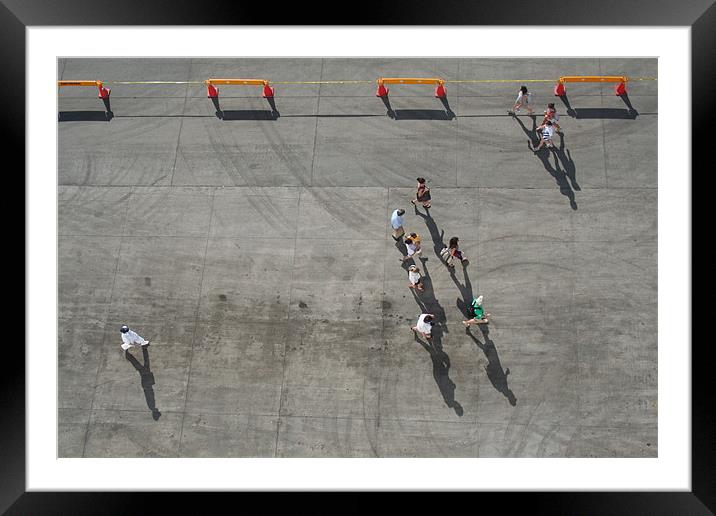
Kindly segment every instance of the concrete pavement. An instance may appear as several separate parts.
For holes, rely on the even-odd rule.
[[[58,252],[59,457],[656,457],[657,447],[657,81],[629,82],[630,111],[609,85],[567,84],[569,109],[552,93],[553,83],[528,83],[539,114],[547,102],[556,102],[565,134],[554,153],[532,154],[527,141],[534,136],[531,118],[507,116],[520,83],[447,83],[447,106],[433,96],[431,86],[390,85],[389,111],[370,84],[276,85],[275,110],[260,94],[260,87],[220,87],[221,120],[201,84],[121,85],[111,81],[200,81],[212,76],[266,78],[272,81],[373,80],[380,76],[439,76],[449,80],[555,78],[569,74],[657,77],[656,59],[67,59],[58,61],[58,79],[100,79],[112,88],[110,121],[94,89],[64,88],[59,91]],[[390,234],[389,215],[398,206],[406,209],[406,229],[423,235],[428,290],[414,297]],[[150,377],[121,356],[119,326],[125,323],[149,340]],[[451,276],[433,250],[457,235],[471,265]],[[464,330],[462,307],[479,293],[492,316],[488,331]],[[433,345],[416,341],[410,329],[424,309],[440,319]],[[434,195],[430,219],[409,204],[417,176],[426,177]],[[152,418],[150,398],[162,414]]]

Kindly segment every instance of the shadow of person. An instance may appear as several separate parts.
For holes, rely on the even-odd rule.
[[[560,147],[555,147],[554,152],[556,157],[561,163],[564,169],[564,173],[569,180],[573,189],[576,191],[581,191],[581,187],[577,184],[576,177],[576,168],[571,156],[569,149],[565,149],[565,140],[563,135],[560,135]]]
[[[546,147],[535,153],[542,163],[545,169],[555,180],[561,193],[569,199],[570,205],[573,210],[577,210],[577,206],[573,189],[569,183],[566,173],[559,168],[559,163],[555,156],[555,166],[553,167],[549,161],[550,149]]]
[[[435,324],[432,328],[439,327],[441,332],[449,333],[446,320],[446,314],[444,309],[436,297],[433,289],[432,282],[427,263],[423,260],[423,281],[424,289],[422,293],[418,294],[415,290],[411,289],[415,299],[421,309],[421,313],[429,313],[435,315]]]
[[[458,416],[462,417],[464,411],[461,405],[455,399],[455,390],[456,386],[449,376],[450,360],[448,355],[443,351],[441,343],[442,331],[440,325],[434,325],[432,331],[432,339],[426,343],[415,334],[415,340],[429,353],[432,363],[433,377],[447,406],[453,409]]]
[[[471,332],[470,327],[466,328],[466,334],[471,337],[478,347],[484,354],[488,361],[485,370],[490,381],[495,389],[506,397],[511,405],[515,406],[517,402],[516,398],[513,393],[508,387],[507,377],[510,373],[509,368],[503,371],[497,351],[492,340],[488,338],[489,331],[484,324],[480,326],[485,340],[484,344]]]
[[[456,303],[457,308],[467,317],[469,318],[473,317],[470,307],[474,298],[471,282],[468,273],[467,268],[463,268],[465,283],[464,285],[460,283],[456,276],[454,268],[450,270],[450,276],[460,292],[462,299],[457,298]]]
[[[532,124],[532,129],[528,130],[521,120],[517,115],[513,113],[511,115],[519,124],[521,128],[529,140],[530,149],[535,146],[539,144],[539,137],[536,132],[537,125],[536,124],[536,115],[527,115],[531,118]]]
[[[424,219],[427,228],[431,236],[434,251],[436,256],[444,263],[440,254],[441,250],[446,247],[443,239],[444,237],[444,230],[439,231],[437,225],[428,210],[426,214],[424,214],[418,210],[417,206],[414,206],[415,214]]]
[[[142,346],[143,364],[140,364],[138,360],[128,352],[126,354],[126,358],[140,374],[141,385],[143,389],[148,408],[151,410],[153,419],[158,420],[161,415],[160,411],[156,407],[153,386],[155,382],[154,376],[150,369],[150,363],[148,351],[148,346]]]

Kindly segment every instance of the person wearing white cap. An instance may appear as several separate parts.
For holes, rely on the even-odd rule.
[[[124,355],[133,346],[144,346],[149,345],[149,341],[146,340],[135,332],[129,329],[128,325],[122,325],[120,329],[121,336],[122,342],[121,346],[124,351]]]
[[[411,328],[413,332],[420,332],[424,338],[428,340],[432,339],[431,333],[433,322],[435,316],[432,314],[421,314],[417,322],[416,326]]]
[[[489,322],[487,318],[491,315],[488,313],[486,314],[482,305],[483,297],[481,294],[479,297],[473,300],[470,307],[474,318],[464,321],[462,321],[465,326],[468,327],[473,324],[485,324]]]
[[[409,267],[409,287],[423,293],[424,289],[420,269],[414,264]]]

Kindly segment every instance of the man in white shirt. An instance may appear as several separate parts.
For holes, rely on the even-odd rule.
[[[434,314],[421,314],[417,322],[416,326],[411,328],[413,332],[420,332],[425,339],[429,340],[432,338],[431,334],[432,326],[434,319]]]
[[[405,232],[403,226],[404,221],[403,216],[405,213],[405,209],[395,209],[391,216],[391,224],[393,231],[393,238],[397,243],[402,237]]]
[[[135,332],[129,329],[128,325],[122,325],[120,329],[121,336],[122,342],[121,346],[124,351],[125,357],[127,351],[133,346],[145,346],[149,344],[149,340],[146,340]]]

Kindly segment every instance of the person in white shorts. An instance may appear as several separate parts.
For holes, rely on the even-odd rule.
[[[554,128],[551,121],[547,121],[542,129],[542,135],[540,143],[533,152],[535,153],[541,149],[545,144],[550,148],[554,147],[552,139],[554,132]]]
[[[529,93],[526,86],[521,86],[515,103],[512,110],[507,113],[515,116],[517,112],[519,112],[522,107],[525,107],[529,115],[533,115],[533,109],[530,104],[531,104],[531,93]]]
[[[411,328],[413,332],[418,332],[422,334],[424,338],[428,340],[432,339],[431,333],[433,322],[435,316],[432,314],[421,314],[417,322],[416,326]]]
[[[124,351],[124,355],[133,346],[144,346],[149,345],[149,341],[146,340],[135,332],[129,329],[128,325],[122,325],[120,329],[121,336],[122,342],[121,346]]]

